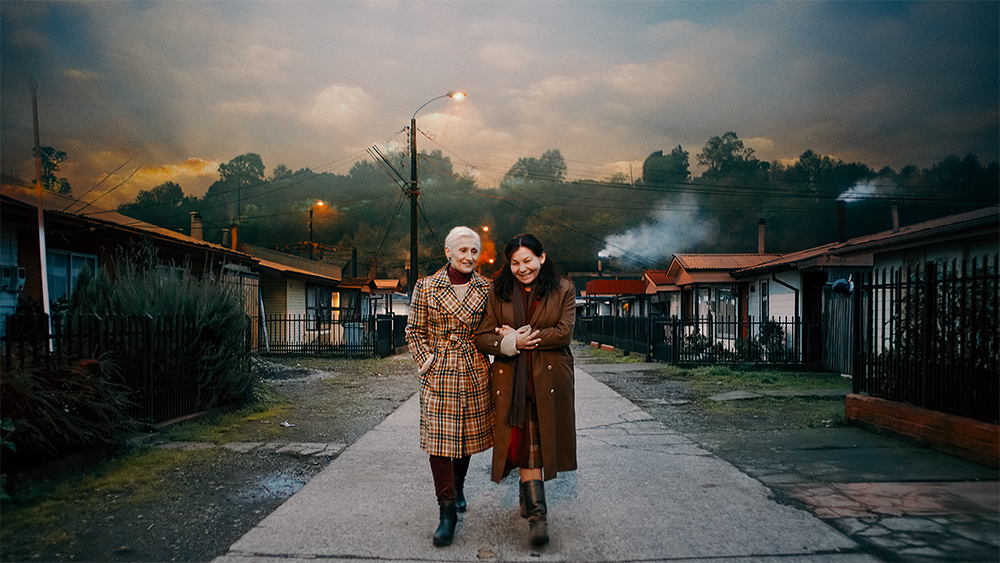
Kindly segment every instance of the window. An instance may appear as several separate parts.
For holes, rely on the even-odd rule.
[[[46,254],[48,290],[50,301],[56,301],[71,294],[75,286],[77,277],[86,266],[93,275],[97,270],[97,257],[93,255],[81,254],[70,252],[54,250],[48,250]]]
[[[769,317],[769,281],[760,281],[760,321],[767,321]]]
[[[718,288],[715,293],[716,299],[714,308],[718,325],[718,334],[723,337],[730,338],[735,338],[736,304],[736,292],[735,288]]]
[[[306,313],[308,321],[309,330],[324,330],[328,329],[332,317],[331,313],[332,305],[332,293],[330,287],[307,285],[306,290]]]

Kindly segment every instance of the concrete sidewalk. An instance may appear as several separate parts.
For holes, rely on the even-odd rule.
[[[414,395],[376,428],[357,441],[283,505],[231,546],[229,553],[216,559],[214,563],[262,563],[333,559],[340,561],[705,561],[723,559],[728,562],[837,563],[878,561],[862,553],[858,545],[808,512],[775,502],[761,483],[666,427],[577,367],[578,469],[546,483],[551,544],[534,550],[527,543],[527,523],[517,515],[517,484],[513,475],[499,485],[488,481],[490,453],[474,455],[465,489],[470,509],[461,517],[454,545],[434,548],[430,540],[437,523],[437,510],[427,456],[418,447],[419,403]]]

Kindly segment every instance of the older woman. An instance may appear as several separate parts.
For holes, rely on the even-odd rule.
[[[493,404],[490,399],[489,369],[485,356],[476,350],[473,341],[474,332],[482,316],[490,285],[488,280],[475,271],[481,245],[478,234],[467,227],[455,227],[445,239],[445,253],[450,263],[432,275],[418,280],[412,292],[406,339],[419,370],[420,424],[420,447],[430,455],[430,464],[440,511],[440,523],[432,539],[435,547],[452,544],[457,523],[457,512],[465,512],[464,483],[471,455],[491,448],[493,444]]]
[[[476,332],[476,348],[495,357],[491,368],[496,416],[491,479],[498,482],[515,467],[520,470],[521,516],[529,518],[529,540],[532,545],[539,546],[548,543],[547,512],[543,482],[556,477],[558,472],[577,468],[576,447],[574,369],[570,346],[575,319],[575,288],[569,281],[560,278],[538,239],[531,234],[522,234],[511,240],[504,250],[505,262],[493,284],[482,320]]]

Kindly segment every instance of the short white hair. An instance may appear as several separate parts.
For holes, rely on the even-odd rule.
[[[445,240],[445,249],[451,249],[453,245],[457,243],[458,239],[466,237],[471,238],[475,241],[476,250],[481,250],[481,240],[479,234],[470,228],[465,226],[457,226],[450,231]]]

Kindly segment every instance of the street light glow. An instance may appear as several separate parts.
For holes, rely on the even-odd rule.
[[[455,99],[463,99],[466,95],[467,94],[461,91],[452,91],[447,94],[448,97]]]

